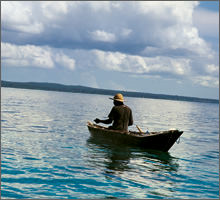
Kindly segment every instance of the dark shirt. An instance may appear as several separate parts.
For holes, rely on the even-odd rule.
[[[121,130],[128,131],[128,126],[132,125],[133,123],[133,118],[131,109],[128,106],[124,105],[116,105],[118,106],[114,106],[108,116],[113,122],[112,128],[117,130]]]

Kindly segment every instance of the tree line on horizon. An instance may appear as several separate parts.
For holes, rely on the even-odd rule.
[[[136,92],[125,91],[117,90],[101,89],[83,86],[77,85],[66,85],[54,83],[36,82],[19,82],[5,81],[1,81],[1,87],[9,87],[13,88],[32,89],[45,90],[54,91],[67,92],[78,93],[85,93],[94,94],[109,95],[113,96],[116,93],[122,93],[124,96],[131,97],[143,98],[160,99],[174,100],[181,101],[201,102],[208,103],[219,103],[219,100],[213,99],[209,99],[193,97],[180,96],[176,95],[155,94],[150,93]]]

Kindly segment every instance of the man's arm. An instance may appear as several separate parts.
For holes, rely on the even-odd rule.
[[[112,123],[112,119],[110,119],[110,118],[105,120],[101,120],[97,118],[94,120],[96,123],[101,123],[108,124]]]
[[[104,120],[101,120],[97,118],[94,120],[96,123],[100,123],[100,122],[105,124],[109,124],[112,123],[112,122],[114,118],[114,107],[113,107],[108,116],[108,119]]]

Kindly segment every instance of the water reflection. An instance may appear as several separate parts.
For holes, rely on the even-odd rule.
[[[120,172],[127,171],[130,169],[129,164],[131,156],[131,151],[130,153],[129,149],[124,149],[126,148],[121,149],[116,147],[117,148],[112,147],[114,148],[109,148],[106,155],[108,159],[105,162],[106,170],[105,172],[110,174],[114,174],[116,171],[120,173]]]
[[[104,142],[93,137],[90,137],[87,141],[87,146],[88,146],[93,157],[90,161],[93,165],[99,164],[99,167],[101,161],[105,169],[105,173],[110,174],[116,174],[114,173],[120,174],[124,172],[133,171],[139,171],[139,170],[151,172],[157,172],[161,173],[166,172],[177,172],[179,166],[178,159],[173,157],[167,152],[163,152],[159,151],[142,149],[138,147],[134,147],[126,145],[120,145],[113,144],[109,142]],[[96,150],[99,149],[99,151]]]

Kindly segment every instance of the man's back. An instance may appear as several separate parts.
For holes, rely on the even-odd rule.
[[[117,130],[121,130],[128,131],[128,126],[133,124],[133,118],[131,109],[127,106],[123,104],[124,105],[117,105],[113,107],[108,117],[113,120],[113,124],[112,128]]]
[[[122,94],[119,93],[115,95],[114,98],[109,98],[112,100],[114,100],[114,106],[108,116],[108,119],[104,120],[99,120],[101,119],[97,118],[94,120],[96,123],[100,123],[109,124],[113,122],[113,125],[108,128],[111,128],[117,130],[129,131],[128,130],[128,126],[133,125],[133,118],[131,109],[128,106],[124,105],[124,99]]]

